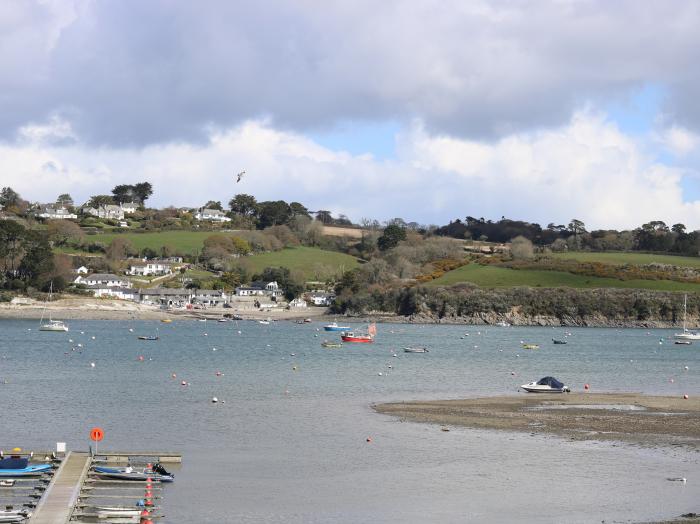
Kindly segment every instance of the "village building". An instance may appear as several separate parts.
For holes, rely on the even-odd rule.
[[[283,296],[284,292],[279,287],[276,281],[268,282],[268,283],[257,281],[259,282],[254,282],[249,286],[240,286],[235,289],[235,296],[267,296],[274,297],[273,300],[279,297]]]
[[[124,211],[120,205],[105,204],[107,205],[101,205],[96,208],[84,206],[81,210],[82,213],[103,219],[124,220]]]
[[[300,297],[298,297],[289,302],[289,307],[292,308],[307,308],[308,306],[307,301]]]
[[[85,276],[79,275],[73,282],[77,284],[83,284],[89,287],[91,286],[116,287],[131,288],[132,284],[128,279],[112,274],[95,273],[95,274]]]
[[[308,299],[312,302],[314,306],[330,306],[335,299],[335,295],[331,293],[314,291],[307,295]]]
[[[130,214],[135,213],[138,209],[139,205],[137,203],[129,202],[127,203],[121,203],[120,205],[122,209],[125,214]]]
[[[148,304],[167,306],[184,307],[192,302],[194,295],[194,291],[189,289],[157,288],[152,289],[140,289],[139,292],[141,302]]]
[[[145,261],[131,263],[130,268],[126,273],[130,275],[147,276],[158,276],[172,274],[172,265],[170,262],[162,260],[143,260]]]
[[[41,218],[53,220],[72,219],[78,219],[77,215],[71,212],[65,206],[52,204],[45,204],[47,205],[42,205],[35,211],[35,215]]]
[[[223,307],[223,305],[229,302],[229,296],[222,290],[207,290],[199,289],[195,291],[192,303],[197,304],[201,304],[210,307]]]
[[[223,212],[217,209],[201,209],[195,214],[195,218],[198,220],[217,222],[229,222],[232,220],[228,217]]]
[[[93,292],[95,297],[107,297],[125,300],[137,301],[139,298],[139,291],[128,287],[121,287],[109,286],[101,284],[95,285],[87,286],[87,289]]]

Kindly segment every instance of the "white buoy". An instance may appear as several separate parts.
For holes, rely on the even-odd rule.
[[[97,338],[94,336],[92,336],[91,339],[94,340]]]
[[[217,348],[213,347],[215,348],[212,348],[212,351],[217,351]]]
[[[133,328],[129,328],[129,332],[133,332],[134,331]]]
[[[211,402],[214,403],[218,403],[218,398],[216,397],[212,397]]]
[[[290,353],[290,356],[296,356],[295,353]]]
[[[84,334],[84,331],[80,331],[80,334]]]
[[[687,365],[685,366],[684,367],[685,370],[689,370],[689,368]]]
[[[238,334],[242,334],[242,333],[239,329],[237,332]]]
[[[204,333],[203,336],[208,336],[208,334],[206,333]]]
[[[91,362],[90,365],[93,369],[96,365],[95,362]]]
[[[80,343],[76,346],[82,348],[82,344]]]
[[[378,376],[383,376],[383,374],[384,373],[380,372],[379,371]]]
[[[69,339],[69,342],[72,343],[73,341],[73,339]]]
[[[391,355],[393,356],[391,357],[397,357],[397,354],[395,353]]]

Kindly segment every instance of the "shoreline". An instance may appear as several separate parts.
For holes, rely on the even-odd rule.
[[[261,310],[246,308],[213,308],[193,310],[180,309],[164,310],[156,306],[115,299],[84,297],[72,297],[54,300],[46,308],[43,302],[24,298],[14,303],[0,303],[0,319],[40,319],[45,311],[61,319],[110,320],[143,320],[221,318],[225,314],[238,314],[245,319],[258,320],[270,318],[274,320],[294,320],[307,318],[332,319],[342,318],[350,322],[373,322],[382,323],[452,325],[503,328],[498,324],[504,322],[513,327],[557,327],[566,328],[581,327],[604,328],[681,329],[681,325],[676,322],[653,320],[608,319],[603,317],[581,318],[561,318],[545,316],[528,317],[519,315],[477,314],[472,316],[439,318],[429,315],[404,316],[379,312],[374,312],[364,315],[346,315],[329,313],[327,308],[310,306],[305,308]],[[688,328],[694,329],[694,321]]]

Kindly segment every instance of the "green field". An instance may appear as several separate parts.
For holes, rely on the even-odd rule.
[[[343,272],[355,268],[359,265],[357,259],[349,255],[337,252],[308,247],[287,248],[279,251],[244,257],[244,262],[254,272],[260,272],[266,267],[286,267],[293,271],[301,272],[306,280],[318,280],[322,281],[331,276],[339,276]]]
[[[592,277],[577,275],[565,272],[541,270],[516,270],[491,266],[483,266],[476,264],[469,264],[447,273],[441,277],[428,283],[429,286],[448,286],[465,282],[470,282],[486,288],[511,287],[521,286],[540,287],[604,288],[622,288],[643,289],[667,291],[677,291],[700,292],[700,284],[693,284],[664,280],[620,280],[609,278]]]
[[[692,257],[643,253],[621,252],[569,252],[565,253],[554,253],[550,255],[554,258],[569,260],[575,260],[581,262],[597,262],[609,264],[618,264],[643,265],[655,263],[694,268],[700,268],[700,257]]]

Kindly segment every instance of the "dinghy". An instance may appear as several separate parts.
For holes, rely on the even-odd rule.
[[[52,466],[49,464],[41,464],[29,465],[29,458],[16,456],[12,456],[10,457],[0,459],[0,478],[38,477],[52,470]]]
[[[427,348],[423,347],[404,347],[403,350],[406,353],[428,353],[429,351]]]

